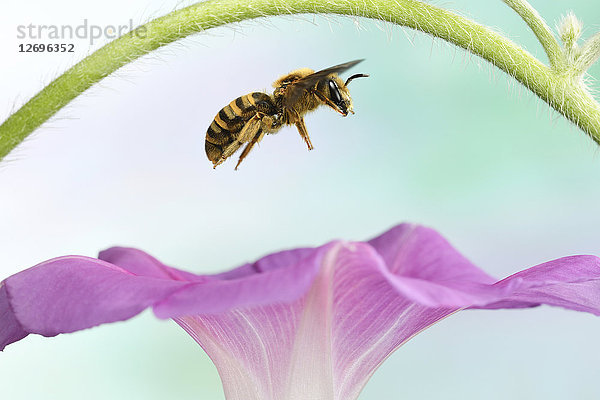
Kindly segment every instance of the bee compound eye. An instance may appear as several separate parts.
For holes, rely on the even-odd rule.
[[[337,85],[334,80],[329,80],[330,98],[335,102],[333,103],[337,104],[341,103],[341,96],[338,89]]]

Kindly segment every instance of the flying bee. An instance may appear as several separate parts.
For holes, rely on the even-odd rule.
[[[350,113],[354,114],[352,100],[347,86],[354,79],[369,76],[365,74],[356,74],[351,76],[344,82],[338,75],[364,60],[355,60],[315,72],[307,68],[299,69],[281,77],[273,83],[274,90],[273,95],[261,92],[255,92],[239,97],[220,110],[207,130],[205,142],[205,152],[215,168],[236,152],[242,145],[246,144],[235,167],[236,170],[255,144],[259,143],[266,134],[274,134],[286,125],[295,125],[309,150],[314,149],[304,122],[304,115],[322,105],[327,105],[345,117]]]

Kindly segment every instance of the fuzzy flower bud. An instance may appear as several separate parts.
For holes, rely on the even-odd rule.
[[[582,32],[583,24],[575,15],[571,10],[566,15],[562,17],[558,27],[558,31],[562,41],[567,51],[573,51],[577,46],[577,42]]]

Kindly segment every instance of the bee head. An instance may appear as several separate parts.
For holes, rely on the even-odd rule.
[[[345,83],[336,75],[332,75],[327,79],[324,92],[330,103],[329,106],[343,115],[346,116],[350,113],[354,114],[352,100],[347,85],[352,80],[359,77],[366,77],[369,75],[361,74],[357,74],[350,77]]]

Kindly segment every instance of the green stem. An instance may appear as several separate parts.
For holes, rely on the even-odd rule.
[[[0,160],[33,131],[63,107],[94,84],[126,64],[160,47],[197,32],[239,21],[278,15],[301,14],[334,14],[364,17],[386,21],[418,30],[443,39],[467,50],[487,60],[513,77],[590,135],[596,142],[600,143],[600,106],[586,91],[580,82],[568,75],[555,72],[513,42],[487,28],[461,16],[428,4],[413,0],[212,0],[199,3],[163,16],[106,45],[78,63],[52,82],[0,125]]]
[[[566,65],[561,47],[550,28],[536,10],[525,0],[502,0],[521,16],[536,36],[543,47],[548,57],[551,66],[557,70],[561,70]]]

